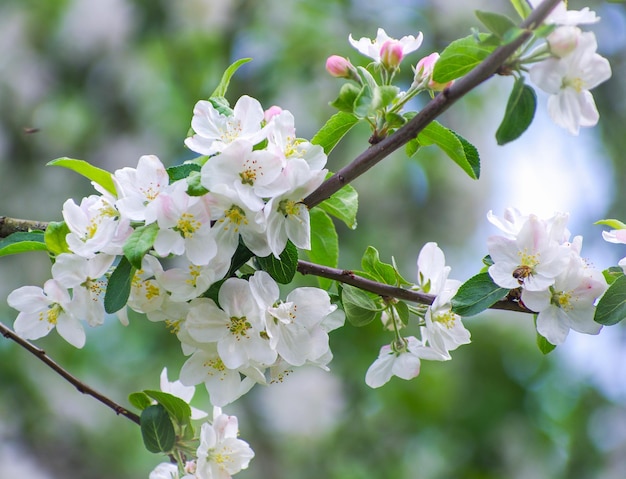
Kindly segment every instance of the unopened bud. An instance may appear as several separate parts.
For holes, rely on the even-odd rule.
[[[419,86],[423,88],[428,88],[432,90],[440,91],[451,85],[453,82],[451,81],[444,84],[433,81],[432,77],[435,65],[439,58],[439,54],[435,52],[421,59],[416,65],[413,86]]]
[[[326,69],[329,73],[331,75],[338,78],[352,78],[352,71],[354,68],[348,59],[337,55],[332,55],[327,59],[326,64]]]
[[[274,117],[278,115],[283,111],[281,107],[274,105],[267,109],[264,113],[264,119],[267,124],[273,117]]]
[[[384,42],[380,50],[381,63],[386,69],[391,70],[396,70],[399,66],[404,56],[403,52],[403,48],[399,41],[391,39]]]
[[[562,26],[555,29],[553,32],[548,35],[547,39],[551,53],[560,58],[561,58],[571,53],[577,47],[580,35],[582,33],[580,29],[574,26]]]

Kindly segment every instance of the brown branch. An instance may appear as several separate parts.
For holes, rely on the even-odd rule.
[[[0,216],[0,238],[6,237],[15,232],[27,232],[35,230],[41,231],[45,230],[48,224],[47,222],[42,222],[12,218],[4,216]]]
[[[427,294],[381,283],[367,279],[357,275],[353,271],[347,270],[343,270],[299,260],[297,269],[301,274],[306,275],[308,274],[338,281],[342,283],[348,284],[384,297],[391,297],[421,304],[429,305],[433,303],[435,295]],[[504,310],[534,314],[534,312],[520,305],[517,301],[501,300],[492,305],[489,309]]]
[[[434,98],[411,120],[393,134],[368,148],[348,165],[341,169],[303,200],[309,208],[316,206],[346,185],[370,169],[376,164],[413,139],[430,123],[444,112],[454,103],[470,91],[494,75],[506,61],[532,34],[531,30],[541,23],[549,13],[561,0],[546,0],[538,6],[520,26],[525,31],[515,40],[494,50],[483,62]]]
[[[49,367],[71,384],[81,393],[91,396],[113,410],[117,414],[125,417],[139,425],[140,421],[139,416],[129,411],[125,408],[88,386],[63,368],[46,354],[45,351],[35,346],[22,338],[2,323],[0,323],[0,333],[5,337],[12,340],[42,361]]]

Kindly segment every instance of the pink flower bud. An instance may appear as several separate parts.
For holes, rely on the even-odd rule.
[[[268,122],[274,117],[278,115],[283,111],[281,107],[274,105],[267,109],[264,113],[264,119],[266,123]]]
[[[380,50],[380,56],[382,65],[389,70],[394,70],[398,68],[403,58],[403,48],[399,41],[391,39],[384,42]]]
[[[414,85],[419,85],[423,88],[426,87],[432,90],[440,91],[451,85],[453,82],[451,81],[445,84],[438,83],[432,80],[432,77],[435,65],[439,58],[439,54],[435,52],[421,59],[417,64],[415,68]]]
[[[333,76],[339,78],[351,78],[352,76],[351,70],[354,68],[348,59],[337,55],[332,55],[327,59],[326,64],[326,70]]]
[[[582,33],[580,29],[574,26],[562,26],[555,29],[553,32],[548,35],[547,39],[551,53],[560,58],[561,58],[569,54],[577,47],[580,35]]]

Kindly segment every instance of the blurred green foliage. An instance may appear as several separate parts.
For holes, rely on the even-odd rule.
[[[183,147],[194,103],[213,91],[224,69],[236,58],[253,57],[234,78],[228,95],[233,103],[242,93],[258,97],[265,107],[277,104],[294,112],[299,135],[310,138],[333,112],[329,105],[341,83],[325,74],[324,61],[331,53],[349,56],[353,62],[363,62],[348,45],[347,36],[373,36],[380,25],[393,37],[424,31],[424,55],[440,49],[478,24],[470,9],[504,9],[503,2],[444,2],[412,0],[391,3],[381,0],[183,0],[179,1],[117,0],[4,0],[0,5],[0,180],[2,215],[58,221],[64,199],[90,194],[90,185],[76,174],[43,166],[60,155],[83,159],[108,170],[135,165],[140,154],[157,154],[166,165],[178,164],[191,156]],[[226,412],[239,414],[242,436],[258,454],[240,478],[338,478],[345,479],[404,478],[621,478],[626,467],[626,396],[613,395],[568,366],[567,358],[556,353],[544,358],[536,348],[531,318],[495,313],[466,320],[474,342],[455,352],[451,363],[423,363],[420,378],[407,382],[396,379],[377,391],[364,385],[365,372],[386,340],[378,323],[359,329],[348,326],[330,336],[335,358],[326,380],[288,378],[275,395],[260,387]],[[162,459],[143,450],[139,428],[74,389],[14,343],[0,341],[0,477],[17,477],[18,466],[30,469],[29,478],[143,478]],[[426,150],[409,162],[400,151],[354,183],[360,194],[359,227],[355,232],[338,223],[341,244],[340,267],[357,268],[368,244],[376,245],[384,262],[394,256],[408,279],[414,274],[416,256],[423,243],[435,240],[448,252],[455,279],[455,260],[463,261],[468,277],[479,269],[484,247],[470,244],[489,202],[489,188],[470,180],[436,151]],[[126,329],[112,319],[106,327],[89,332],[86,349],[77,352],[54,334],[36,343],[77,376],[122,404],[132,391],[157,387],[160,370],[166,364],[173,380],[184,360],[176,340],[161,326],[135,317]],[[625,177],[626,125],[624,6],[593,4],[603,18],[602,27],[617,33],[610,38],[599,36],[614,69],[613,79],[594,91],[602,117],[597,133],[613,160],[616,182]],[[480,123],[490,90],[481,87],[446,114],[443,121],[475,143],[493,142],[493,131],[481,131]],[[27,257],[3,258],[0,264],[0,296],[24,284],[41,284],[50,275],[46,256],[34,253]],[[367,129],[358,127],[333,151],[328,168],[337,170],[367,147]],[[606,217],[626,218],[626,189],[618,188]],[[10,325],[15,313],[6,307],[0,308],[2,322]],[[313,405],[312,413],[293,410],[300,402]],[[206,404],[206,394],[198,388],[198,408]],[[411,82],[409,65],[403,68],[404,82]]]

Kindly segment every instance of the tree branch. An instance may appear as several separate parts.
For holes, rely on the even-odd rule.
[[[351,285],[370,292],[386,297],[391,297],[421,304],[432,304],[436,296],[389,285],[370,280],[357,275],[353,271],[347,270],[343,270],[299,260],[297,270],[304,275],[308,274],[334,280]],[[506,310],[534,314],[534,312],[522,306],[517,302],[506,300],[500,300],[493,305],[488,309]]]
[[[430,123],[439,116],[460,98],[495,74],[506,61],[532,34],[531,30],[540,24],[550,12],[561,0],[544,0],[529,16],[520,26],[525,32],[513,41],[496,49],[479,65],[440,93],[432,100],[410,121],[391,135],[368,148],[348,165],[341,169],[308,196],[303,202],[310,208],[316,206],[379,162],[414,138]]]
[[[5,337],[12,340],[18,344],[43,362],[71,384],[81,393],[91,396],[113,410],[117,414],[125,417],[139,425],[140,421],[139,416],[129,411],[125,408],[88,386],[63,368],[46,354],[45,351],[37,347],[20,337],[9,328],[0,322],[0,333]]]
[[[35,230],[45,230],[48,224],[47,222],[42,222],[12,218],[4,216],[0,216],[0,238],[6,237],[15,232],[27,232]]]

